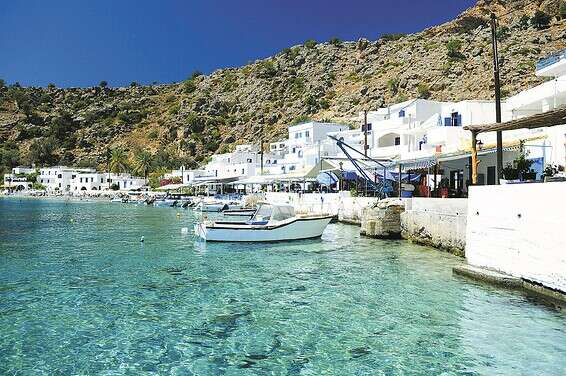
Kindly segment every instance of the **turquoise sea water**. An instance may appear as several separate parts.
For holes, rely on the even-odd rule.
[[[462,260],[429,248],[398,241],[377,241],[358,237],[359,227],[331,223],[321,240],[270,244],[202,244],[180,230],[191,225],[194,218],[190,211],[120,204],[27,199],[0,199],[0,375],[62,374],[155,375],[473,375],[563,375],[566,369],[566,315],[529,299],[519,293],[477,284],[452,275],[451,268]]]

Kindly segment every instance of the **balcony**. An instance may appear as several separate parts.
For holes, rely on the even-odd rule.
[[[566,74],[566,49],[559,52],[553,54],[544,59],[540,60],[536,65],[536,75],[539,76],[555,77]]]

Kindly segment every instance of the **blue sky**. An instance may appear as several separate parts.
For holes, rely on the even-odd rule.
[[[18,82],[26,86],[42,86],[53,83],[61,87],[97,85],[102,79],[108,81],[111,86],[124,86],[133,81],[146,84],[154,82],[164,83],[184,80],[194,69],[209,73],[218,68],[240,66],[256,59],[269,56],[283,49],[310,39],[325,41],[335,36],[344,40],[355,40],[363,36],[373,41],[383,33],[411,33],[449,20],[476,2],[471,0],[230,0],[187,1],[173,0],[9,0],[0,2],[0,77],[9,83]]]

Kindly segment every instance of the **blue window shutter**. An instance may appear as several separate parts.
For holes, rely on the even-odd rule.
[[[458,124],[456,125],[461,126],[463,125],[462,122],[462,115],[458,115],[457,120]]]
[[[406,111],[403,110],[399,111],[399,117],[402,118],[400,117],[405,117],[405,112]]]
[[[449,117],[445,118],[444,119],[444,126],[451,126],[451,118]]]

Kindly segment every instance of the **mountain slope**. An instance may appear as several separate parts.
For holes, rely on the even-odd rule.
[[[123,147],[133,154],[144,148],[156,155],[156,166],[172,167],[182,163],[194,168],[212,153],[230,150],[236,143],[257,142],[261,133],[267,142],[285,136],[287,124],[308,118],[349,122],[360,110],[369,110],[417,96],[440,100],[492,99],[492,63],[489,15],[492,10],[500,16],[499,32],[503,94],[510,95],[541,82],[533,73],[536,60],[566,47],[566,23],[560,16],[561,1],[557,0],[536,1],[522,0],[481,1],[450,22],[410,35],[387,35],[376,41],[341,42],[336,40],[318,44],[312,42],[286,49],[277,55],[239,68],[221,69],[207,76],[196,76],[182,83],[142,87],[65,89],[4,87],[0,89],[0,165],[5,166],[22,163],[102,164],[105,160],[105,150],[109,147]],[[538,9],[551,16],[549,27],[528,21]]]

